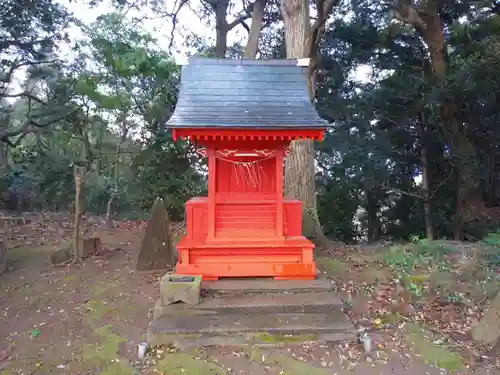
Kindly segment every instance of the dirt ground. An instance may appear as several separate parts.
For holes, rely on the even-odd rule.
[[[371,266],[363,281],[367,296],[351,295],[350,289],[361,290],[351,270],[356,270],[355,264],[339,262],[324,254],[320,262],[326,272],[335,277],[340,292],[346,294],[349,313],[357,324],[369,325],[374,349],[368,356],[358,344],[283,344],[276,348],[243,348],[211,347],[201,348],[191,353],[182,353],[173,348],[154,348],[145,364],[136,362],[137,345],[145,336],[152,308],[158,296],[158,281],[162,274],[135,272],[135,263],[144,223],[132,221],[115,222],[113,230],[107,230],[99,218],[87,218],[85,222],[86,234],[101,237],[104,251],[81,264],[53,268],[48,261],[51,253],[59,247],[67,245],[71,237],[71,219],[63,214],[44,215],[28,217],[27,222],[10,224],[4,234],[8,245],[8,272],[0,276],[0,375],[23,374],[96,374],[117,375],[140,374],[196,375],[249,374],[255,375],[398,374],[414,375],[452,373],[463,374],[472,373],[472,363],[463,354],[449,349],[450,343],[421,334],[419,323],[402,316],[390,325],[383,323],[379,309],[372,309],[382,293],[370,290],[372,284],[382,285],[388,274]],[[494,359],[489,359],[475,368],[475,372],[481,374],[500,374]],[[349,267],[349,277],[341,280],[347,271]],[[483,351],[475,356],[483,357]]]

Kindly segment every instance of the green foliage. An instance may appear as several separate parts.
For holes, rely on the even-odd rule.
[[[481,241],[485,244],[492,247],[492,250],[487,252],[487,262],[490,267],[500,267],[500,231],[494,233],[490,233]]]
[[[400,245],[392,246],[382,253],[382,262],[392,268],[395,275],[403,287],[415,297],[419,298],[423,296],[424,288],[423,282],[427,280],[427,273],[431,270],[442,270],[446,269],[446,263],[442,256],[452,251],[452,249],[447,248],[433,241],[415,239],[414,245],[404,246]]]
[[[203,190],[205,186],[200,174],[194,169],[197,159],[185,143],[175,143],[163,128],[174,107],[176,101],[179,72],[171,57],[159,49],[150,35],[118,13],[111,13],[100,17],[92,26],[82,26],[89,39],[75,45],[74,52],[79,56],[79,67],[73,80],[73,95],[83,105],[70,121],[57,124],[53,132],[35,137],[25,137],[23,144],[12,152],[10,170],[0,181],[5,206],[6,191],[14,202],[11,208],[68,210],[72,207],[74,198],[73,163],[83,163],[86,167],[83,194],[85,210],[101,214],[106,213],[108,202],[112,197],[112,213],[130,217],[144,217],[143,211],[149,211],[156,196],[163,196],[174,218],[180,220],[184,212],[183,207],[185,200]]]
[[[320,114],[332,123],[323,143],[317,145],[317,191],[319,216],[327,236],[347,242],[385,238],[392,240],[418,238],[412,249],[420,258],[443,256],[447,250],[434,243],[422,241],[426,234],[424,199],[428,192],[430,212],[427,218],[432,224],[436,238],[448,238],[454,235],[457,186],[457,162],[465,158],[473,170],[482,198],[491,206],[500,206],[499,165],[498,93],[500,89],[500,59],[499,16],[488,6],[478,8],[476,3],[465,1],[441,9],[445,30],[447,76],[438,82],[432,68],[428,47],[410,26],[391,20],[391,14],[375,0],[340,2],[334,12],[340,16],[327,25],[318,50],[319,60],[315,103]],[[146,29],[147,21],[131,18],[126,1],[115,1],[111,13],[99,15],[94,23],[87,25],[69,16],[65,8],[50,1],[41,0],[29,6],[24,1],[9,1],[0,12],[0,135],[18,143],[15,148],[0,147],[0,195],[4,208],[70,209],[73,198],[72,164],[83,163],[87,168],[84,190],[86,210],[104,214],[111,199],[113,213],[129,217],[143,217],[157,195],[163,197],[174,220],[182,220],[185,199],[206,192],[205,168],[188,143],[174,143],[164,125],[174,109],[177,98],[179,71],[171,56]],[[285,57],[283,28],[278,24],[279,8],[269,2],[259,48],[261,58],[281,58]],[[450,132],[450,124],[441,111],[444,99],[453,102],[455,119],[476,149],[465,156],[457,154]],[[86,38],[71,44],[74,62],[54,54],[56,44],[66,41],[65,28],[71,21],[81,27]],[[201,36],[190,33],[185,39],[184,47],[201,56],[213,56],[215,49]],[[469,239],[479,239],[492,230],[481,223],[471,223],[466,228]],[[427,193],[415,179],[424,172],[423,154],[427,157],[429,188]],[[237,42],[227,48],[227,58],[241,58],[244,44]],[[165,4],[156,1],[148,5],[154,13],[165,15]],[[14,86],[11,81],[27,66],[27,79]],[[404,255],[395,255],[395,262],[405,262]],[[210,22],[205,8],[202,18]],[[359,71],[369,72],[361,80]]]
[[[184,202],[194,196],[206,193],[206,182],[194,168],[196,160],[194,155],[189,156],[188,145],[183,142],[173,142],[169,133],[160,133],[148,143],[147,147],[137,156],[132,167],[133,174],[135,174],[141,190],[136,192],[139,205],[142,209],[149,210],[155,198],[159,196],[163,198],[169,214],[173,220],[180,220],[184,214]]]

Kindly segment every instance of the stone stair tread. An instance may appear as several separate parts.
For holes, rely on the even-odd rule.
[[[354,327],[345,314],[340,311],[334,311],[326,313],[262,314],[228,314],[203,316],[195,315],[163,315],[153,320],[149,329],[155,334],[193,333],[202,335],[207,334],[254,332],[283,333],[297,332],[314,333],[331,333],[349,331],[353,331]]]
[[[314,280],[291,280],[257,279],[222,279],[215,281],[202,281],[202,288],[207,290],[210,292],[225,293],[238,292],[245,292],[249,293],[254,292],[264,293],[273,291],[280,292],[286,290],[290,292],[295,291],[309,291],[332,290],[332,286],[326,278],[321,277]]]
[[[232,308],[236,309],[251,308],[256,306],[261,307],[270,307],[274,306],[278,307],[293,306],[312,306],[321,305],[342,306],[342,299],[337,295],[327,291],[322,292],[308,293],[289,293],[258,295],[232,295],[213,297],[206,297],[194,308],[201,309],[209,309]]]

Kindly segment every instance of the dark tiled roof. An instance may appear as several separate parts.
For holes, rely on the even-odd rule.
[[[320,118],[309,99],[307,85],[307,68],[297,66],[297,60],[239,60],[192,58],[188,64],[182,67],[181,83],[179,97],[175,110],[167,125],[172,128],[195,127],[272,128],[294,128],[327,127],[327,122]]]

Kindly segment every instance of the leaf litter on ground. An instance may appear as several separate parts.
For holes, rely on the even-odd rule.
[[[408,245],[386,246],[379,250],[375,249],[368,254],[361,254],[354,248],[337,250],[329,253],[332,259],[347,263],[347,272],[335,272],[333,283],[339,291],[346,295],[344,310],[358,327],[364,327],[370,331],[383,331],[391,344],[377,343],[382,347],[393,347],[406,351],[410,349],[404,339],[408,323],[415,322],[433,332],[438,338],[433,341],[435,345],[446,343],[459,352],[467,359],[469,364],[480,362],[484,365],[497,365],[493,359],[486,356],[492,348],[472,341],[469,336],[470,329],[481,319],[485,298],[479,303],[473,301],[464,293],[450,293],[446,295],[446,290],[438,290],[431,284],[429,275],[439,272],[448,273],[454,276],[459,274],[465,260],[470,259],[472,254],[481,250],[482,244],[477,246],[451,241],[436,243],[426,241]],[[386,280],[378,280],[369,282],[363,277],[363,273],[374,268],[385,270],[391,276]],[[344,349],[341,355],[345,360],[354,362],[360,358],[351,348]],[[366,299],[367,311],[353,311],[350,307],[360,303],[352,299]],[[476,280],[458,281],[454,279],[453,284],[480,282]],[[498,275],[498,267],[492,271]]]

